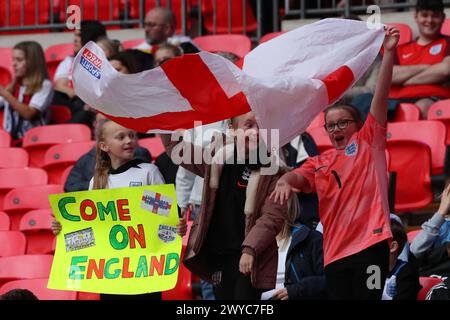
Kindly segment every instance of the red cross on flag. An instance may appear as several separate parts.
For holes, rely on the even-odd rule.
[[[217,55],[205,52],[174,58],[160,67],[137,74],[129,75],[120,74],[109,64],[103,52],[96,44],[91,42],[81,49],[74,61],[73,78],[75,91],[81,99],[113,120],[127,127],[143,132],[164,132],[193,127],[195,120],[206,124],[233,117],[253,110],[260,128],[279,129],[280,145],[285,144],[305,130],[311,121],[324,109],[338,100],[364,73],[378,54],[384,38],[384,30],[370,28],[366,22],[340,19],[327,19],[290,31],[257,47],[246,56],[242,70],[229,61]]]

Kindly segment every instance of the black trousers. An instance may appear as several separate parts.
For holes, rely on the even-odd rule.
[[[263,290],[257,289],[252,286],[251,280],[249,275],[247,276],[243,274],[239,271],[239,262],[241,255],[239,254],[231,255],[222,255],[211,257],[214,267],[215,272],[221,272],[220,283],[214,285],[214,294],[217,300],[260,300]]]
[[[388,272],[389,262],[389,248],[388,241],[385,240],[370,247],[360,252],[331,263],[325,267],[325,273],[327,284],[327,290],[329,299],[336,300],[381,300],[382,293]]]

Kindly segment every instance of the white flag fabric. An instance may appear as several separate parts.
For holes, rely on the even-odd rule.
[[[233,117],[253,110],[261,129],[279,129],[280,145],[284,145],[305,130],[311,121],[324,109],[338,100],[364,73],[379,53],[384,37],[384,30],[369,28],[366,22],[340,19],[326,19],[286,33],[257,47],[246,56],[242,71],[229,61],[215,54],[204,52],[177,57],[154,69],[131,75],[119,74],[108,62],[103,52],[96,44],[91,42],[82,48],[74,60],[73,77],[75,91],[81,99],[113,120],[127,127],[143,132],[164,132],[193,127],[195,120],[206,124]]]

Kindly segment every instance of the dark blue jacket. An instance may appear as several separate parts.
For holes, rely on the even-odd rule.
[[[292,240],[286,256],[285,286],[288,292],[289,300],[308,299],[326,299],[326,282],[324,272],[323,247],[323,238],[321,233],[311,229],[304,225],[299,225],[298,227],[294,227],[292,233]]]

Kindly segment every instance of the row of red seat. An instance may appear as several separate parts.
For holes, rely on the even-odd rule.
[[[21,13],[23,9],[23,25],[28,26],[33,26],[39,24],[43,25],[51,22],[51,12],[53,12],[55,22],[59,21],[64,22],[72,15],[72,11],[67,12],[68,6],[77,5],[81,8],[82,19],[86,20],[91,19],[96,19],[102,21],[119,21],[127,14],[129,19],[139,19],[140,0],[112,0],[108,1],[98,0],[52,0],[23,0],[23,7],[21,5],[21,1],[0,1],[0,27],[16,27],[21,26]],[[200,9],[205,28],[212,33],[229,33],[228,23],[229,19],[228,1],[202,0]],[[256,30],[257,25],[254,13],[248,0],[231,0],[231,32],[234,33],[252,32]],[[182,0],[171,0],[171,7],[176,17],[177,23],[177,32],[180,33],[182,29],[181,25],[182,17]],[[186,16],[187,28],[190,29],[192,25],[192,20],[190,14],[193,7],[198,6],[198,0],[186,0]],[[144,0],[144,15],[149,10],[157,6],[159,1],[161,6],[167,6],[167,0]],[[245,24],[244,21],[244,5],[245,7]],[[217,14],[214,21],[214,13]],[[46,31],[45,29],[37,32]],[[98,13],[96,17],[96,8]]]

